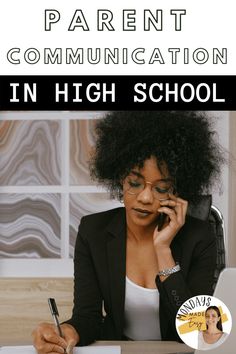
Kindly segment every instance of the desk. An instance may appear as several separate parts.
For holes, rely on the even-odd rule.
[[[193,349],[192,349],[184,344],[176,342],[166,341],[98,341],[91,346],[117,345],[121,346],[121,350],[122,354],[160,354],[181,353],[193,353]],[[2,346],[9,345],[27,345],[32,343],[28,342],[16,341],[14,339],[10,342],[1,343]]]
[[[73,299],[73,278],[68,278],[0,278],[0,346],[9,345],[27,345],[32,344],[31,339],[32,330],[37,326],[39,322],[52,322],[51,316],[46,299],[49,297],[53,297],[57,299],[57,304],[60,310],[60,322],[70,318]],[[190,348],[183,344],[175,342],[139,341],[118,341],[113,342],[107,341],[99,341],[94,345],[120,345],[122,350],[122,354],[163,354],[181,352],[192,352]]]

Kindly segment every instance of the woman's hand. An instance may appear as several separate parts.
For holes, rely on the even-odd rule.
[[[61,327],[64,338],[59,336],[56,327],[52,324],[46,323],[42,323],[32,332],[34,346],[39,354],[46,354],[46,353],[50,354],[63,353],[72,354],[73,348],[79,341],[79,336],[74,327],[69,324],[62,324]]]
[[[173,239],[183,225],[184,225],[187,211],[188,202],[174,195],[170,195],[168,200],[160,201],[160,207],[158,210],[159,213],[164,213],[166,216],[166,220],[161,230],[158,230],[158,227],[155,229],[153,237],[154,245],[155,249],[157,250],[170,248],[170,245]]]

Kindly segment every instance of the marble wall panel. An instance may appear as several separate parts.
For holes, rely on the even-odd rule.
[[[2,193],[0,196],[0,258],[60,258],[60,217],[61,211],[59,194],[16,194]]]
[[[94,132],[96,120],[71,120],[70,123],[70,185],[93,185],[96,183],[90,179],[89,173],[88,162],[90,155],[91,150],[94,145],[95,137],[95,132]]]
[[[60,130],[60,122],[55,120],[53,121],[40,120],[34,121],[16,121],[6,120],[0,122],[0,185],[55,185],[60,184],[60,179],[61,173],[60,169],[61,161],[60,147],[61,143]]]
[[[103,211],[122,206],[119,202],[111,199],[108,193],[75,193],[70,195],[70,257],[73,257],[74,251],[75,242],[77,234],[78,228],[79,223],[82,216]]]

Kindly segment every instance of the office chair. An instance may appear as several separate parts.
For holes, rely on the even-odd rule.
[[[225,267],[225,229],[224,222],[222,214],[217,207],[212,205],[212,195],[203,195],[200,199],[197,205],[189,205],[188,210],[188,214],[196,218],[203,220],[209,220],[211,226],[214,234],[215,234],[216,238],[217,253],[216,260],[216,268],[214,274],[214,281],[213,290],[214,290],[220,273]]]
[[[211,205],[211,209],[209,219],[214,231],[215,236],[216,234],[217,254],[217,262],[215,271],[214,276],[214,289],[220,273],[225,267],[225,231],[223,215],[222,214],[217,207]]]

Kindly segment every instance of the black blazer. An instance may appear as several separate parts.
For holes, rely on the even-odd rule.
[[[72,318],[66,322],[74,326],[80,336],[79,345],[86,345],[96,340],[124,340],[123,332],[124,322],[125,283],[126,269],[126,220],[124,207],[112,210],[83,217],[80,224],[75,248],[74,263],[74,305]],[[171,245],[173,257],[181,266],[181,271],[170,275],[164,282],[160,282],[159,277],[155,278],[160,295],[160,323],[162,340],[179,340],[175,327],[175,319],[176,313],[181,304],[189,298],[196,295],[212,295],[213,275],[216,265],[216,241],[208,223],[188,216],[185,224],[175,237]],[[105,317],[102,309],[103,305],[105,310]]]

